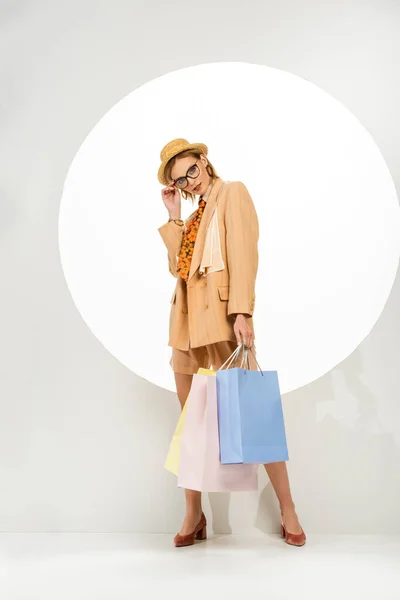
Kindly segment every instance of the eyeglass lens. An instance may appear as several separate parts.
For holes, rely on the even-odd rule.
[[[199,173],[199,169],[196,163],[187,171],[186,177],[181,177],[177,179],[175,183],[179,188],[183,188],[187,187],[188,183],[188,177],[193,179],[197,177]]]

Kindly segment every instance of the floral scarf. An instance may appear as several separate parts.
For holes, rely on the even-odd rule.
[[[201,199],[198,204],[198,208],[193,219],[192,219],[183,235],[180,251],[178,256],[177,269],[177,273],[187,282],[188,280],[195,242],[202,217],[206,204],[205,200]]]

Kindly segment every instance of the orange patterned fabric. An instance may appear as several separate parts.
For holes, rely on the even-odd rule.
[[[177,268],[177,272],[187,283],[189,274],[193,253],[193,251],[199,227],[206,203],[206,200],[199,200],[198,208],[193,219],[192,219],[183,235],[180,251],[178,257]]]

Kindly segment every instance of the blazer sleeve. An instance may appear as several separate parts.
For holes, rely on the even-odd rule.
[[[255,300],[255,284],[258,267],[258,251],[259,225],[256,210],[251,197],[245,185],[241,181],[230,183],[227,194],[225,213],[226,241],[227,263],[229,274],[229,295],[227,311],[228,315],[242,313],[249,319],[253,315]]]
[[[173,221],[171,221],[161,226],[158,230],[167,248],[168,254],[168,260],[169,270],[172,275],[177,278],[178,274],[176,270],[177,263],[177,259],[181,246],[183,234],[185,229],[185,225],[179,225]]]

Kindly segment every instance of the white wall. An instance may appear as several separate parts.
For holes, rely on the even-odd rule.
[[[78,0],[63,3],[40,0],[0,3],[1,108],[0,255],[1,310],[0,315],[0,531],[100,531],[175,532],[180,525],[184,506],[182,490],[176,488],[176,479],[162,468],[179,410],[176,396],[137,377],[114,359],[91,334],[71,300],[62,272],[58,253],[57,224],[62,186],[71,161],[88,132],[110,107],[140,84],[171,70],[206,62],[239,60],[264,64],[289,71],[317,84],[344,103],[374,136],[398,185],[400,124],[398,118],[400,40],[398,36],[400,6],[393,2],[294,0],[235,2],[172,3]],[[400,531],[398,512],[400,489],[399,446],[400,281],[398,277],[384,311],[372,332],[347,360],[316,382],[284,397],[290,457],[288,465],[295,500],[305,532],[387,533]],[[277,505],[267,479],[260,466],[260,494],[208,495],[205,509],[216,532],[277,532]],[[177,23],[187,23],[187,33],[174,29]],[[343,399],[349,402],[343,414]]]

